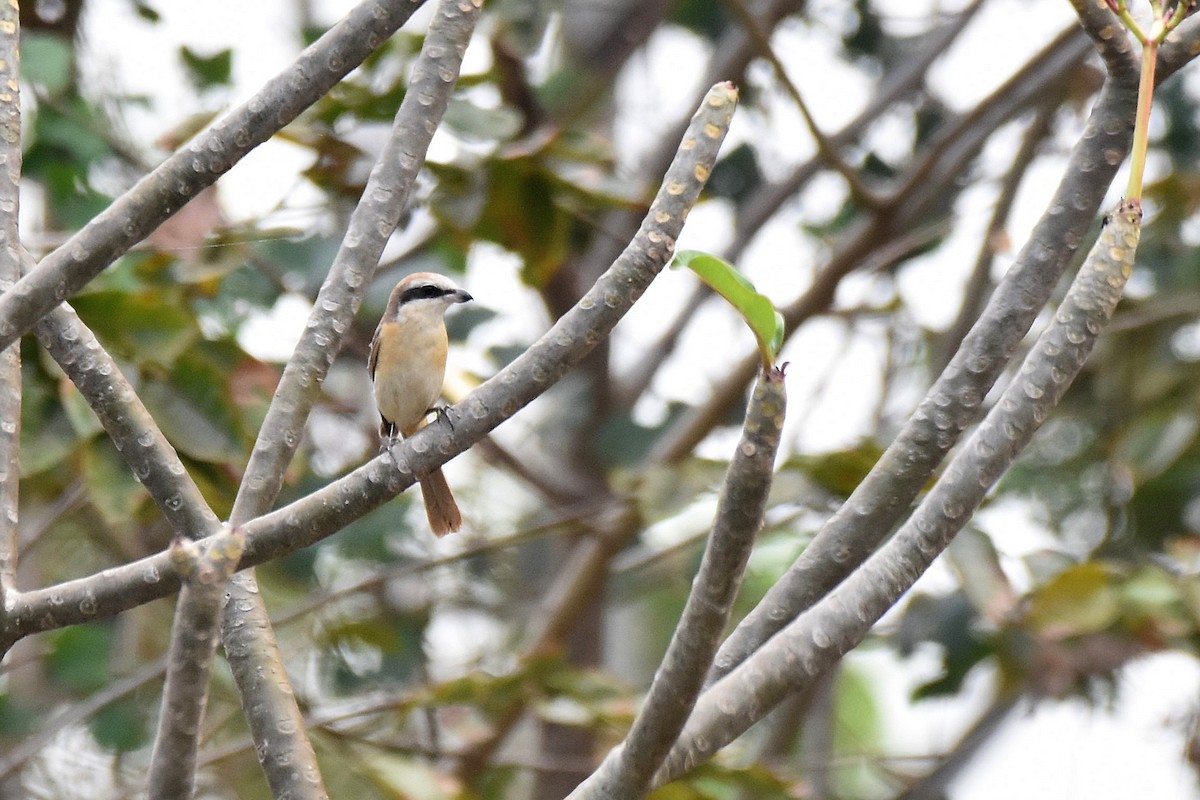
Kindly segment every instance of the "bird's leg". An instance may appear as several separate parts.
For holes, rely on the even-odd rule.
[[[380,428],[380,434],[381,440],[379,448],[379,453],[381,454],[386,451],[391,458],[395,466],[399,469],[399,465],[392,450],[394,446],[400,439],[398,427],[393,423],[383,419]]]
[[[426,414],[434,414],[438,422],[444,423],[448,425],[453,433],[454,425],[451,416],[451,407],[443,405],[427,409]]]

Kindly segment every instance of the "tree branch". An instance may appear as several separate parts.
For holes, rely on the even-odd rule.
[[[790,693],[805,687],[862,640],[878,618],[906,592],[968,520],[984,496],[1049,415],[1079,371],[1117,303],[1132,267],[1141,225],[1141,206],[1123,202],[1097,241],[1050,324],[1040,336],[1011,383],[910,518],[885,545],[819,603],[787,625],[703,694],[688,724],[657,778],[661,782],[675,778],[737,737]]]
[[[193,139],[40,262],[36,270],[20,279],[10,292],[0,295],[0,347],[6,347],[61,301],[69,297],[229,169],[248,152],[288,124],[372,53],[410,17],[423,0],[382,3],[375,0],[365,0],[298,57],[297,61],[266,84],[258,93]]]
[[[177,602],[160,716],[149,770],[148,795],[156,800],[189,800],[193,797],[201,725],[208,694],[211,667],[217,640],[217,622],[224,588],[240,557],[243,541],[240,531],[224,529],[201,546],[179,536],[173,541],[169,554],[184,584]]]
[[[18,227],[19,186],[22,164],[20,91],[19,76],[19,12],[15,3],[6,3],[0,9],[0,101],[0,199],[0,293],[0,300],[7,296],[19,280],[21,251]],[[0,350],[0,614],[16,591],[18,513],[22,387],[19,341]],[[0,630],[4,627],[1,615]]]
[[[731,609],[763,517],[786,410],[786,394],[783,370],[775,368],[761,373],[749,405],[742,434],[726,474],[709,540],[683,613],[642,706],[624,742],[612,750],[597,769],[569,796],[578,800],[601,798],[634,798],[643,796],[653,775],[683,727],[699,693]]]
[[[999,729],[1017,707],[1024,695],[1019,691],[1008,689],[1001,692],[963,735],[950,751],[940,758],[936,766],[928,773],[904,789],[894,800],[939,800],[947,796],[948,785],[960,774],[962,770]]]

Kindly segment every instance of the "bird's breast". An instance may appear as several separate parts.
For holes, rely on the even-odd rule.
[[[442,390],[448,341],[444,325],[414,325],[399,321],[382,325],[379,333],[374,380],[374,392],[379,411],[384,418],[394,423],[406,436],[416,430],[429,409],[434,406]]]

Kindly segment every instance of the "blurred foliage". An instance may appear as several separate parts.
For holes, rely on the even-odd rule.
[[[228,85],[231,81],[232,74],[233,52],[228,48],[216,52],[211,55],[203,55],[185,46],[180,48],[180,57],[188,72],[189,78],[197,90],[201,92],[214,87]]]
[[[272,562],[259,571],[298,696],[314,721],[314,743],[334,797],[532,798],[545,771],[535,751],[497,758],[464,781],[444,765],[482,741],[515,701],[527,703],[536,722],[593,733],[597,751],[621,739],[682,609],[728,455],[729,429],[677,464],[644,464],[662,435],[701,403],[726,349],[681,346],[662,375],[635,399],[621,394],[621,367],[657,347],[623,333],[594,356],[607,382],[573,375],[495,439],[530,472],[516,475],[475,451],[450,469],[470,529],[444,548],[429,541],[413,491],[312,547]],[[1200,392],[1196,213],[1200,208],[1200,142],[1193,89],[1174,80],[1158,96],[1164,124],[1155,149],[1170,165],[1146,192],[1158,209],[1144,231],[1133,295],[1062,406],[988,502],[1016,502],[1048,532],[1041,551],[1010,555],[1004,531],[965,530],[946,558],[957,581],[951,589],[916,591],[873,646],[901,660],[932,648],[939,669],[911,687],[914,701],[958,696],[971,675],[992,669],[1000,688],[1045,696],[1096,695],[1131,659],[1168,649],[1193,654],[1200,643]],[[643,174],[620,147],[623,119],[610,91],[624,62],[601,64],[624,47],[583,10],[524,0],[501,0],[485,9],[491,55],[462,78],[410,213],[326,383],[301,451],[287,473],[279,504],[301,497],[376,453],[375,416],[362,363],[390,285],[407,272],[434,269],[508,289],[514,308],[484,299],[450,319],[453,383],[468,387],[511,361],[592,278],[586,256],[614,236],[611,221],[644,210],[660,176]],[[217,513],[225,517],[282,367],[247,352],[246,332],[290,302],[315,298],[391,119],[424,36],[402,31],[276,138],[307,159],[298,190],[261,219],[227,221],[218,187],[114,265],[70,302],[120,366]],[[171,51],[198,98],[188,118],[164,120],[158,143],[134,140],[124,116],[146,111],[147,100],[81,77],[74,31],[26,24],[23,3],[24,179],[41,191],[24,197],[50,242],[81,227],[156,160],[212,119],[228,100],[242,49]],[[22,586],[43,586],[89,574],[161,550],[171,533],[82,398],[31,336],[21,342],[24,399],[21,423]],[[650,795],[656,800],[812,797],[815,764],[831,763],[836,797],[873,798],[900,790],[888,763],[890,718],[868,668],[851,660],[838,671],[828,717],[806,709],[766,721],[733,751]],[[853,442],[815,450],[790,441],[736,611],[744,615],[868,472],[910,407],[926,351],[893,346],[874,420]],[[53,710],[85,700],[164,651],[170,608],[165,603],[23,642],[0,677],[0,752],[48,724]],[[607,501],[630,502],[649,529],[620,554],[596,613],[608,623],[601,664],[574,658],[577,641],[530,653],[520,643],[543,622],[542,593],[563,567],[564,538],[601,531]],[[769,125],[780,116],[777,88],[754,71],[742,79],[741,137],[730,142],[710,177],[709,206],[743,214],[789,166],[791,142]],[[895,25],[873,0],[795,6],[781,27],[822,37],[839,66],[876,85],[922,43],[910,25]],[[898,287],[908,267],[952,237],[913,241],[844,294],[828,319],[855,337],[874,331],[891,345],[936,338],[904,304]],[[898,181],[959,116],[928,87],[893,105],[880,134],[844,151],[872,189]],[[779,213],[777,228],[804,238],[805,255],[770,250],[768,269],[746,269],[758,286],[804,286],[814,259],[852,233],[869,212],[845,191],[813,200],[802,186],[795,207]],[[229,676],[218,663],[208,715],[202,782],[214,796],[266,796]],[[97,752],[112,757],[147,748],[159,684],[103,702],[85,724]],[[666,4],[644,37],[712,48],[733,26],[725,4],[687,0]],[[774,354],[783,332],[769,303],[751,309],[744,296],[719,314],[751,313],[759,339]],[[974,170],[947,185],[922,226],[954,218],[963,189],[992,178]],[[680,93],[699,64],[674,70],[637,108]],[[654,137],[676,120],[638,118],[633,126]],[[832,731],[826,751],[806,751],[806,733]],[[134,14],[157,26],[156,5],[130,0]],[[321,22],[307,18],[297,48],[324,32]],[[650,314],[665,327],[676,313],[665,299]],[[722,423],[735,426],[745,407],[737,398]],[[562,33],[566,27],[592,35],[580,44]],[[36,759],[62,758],[53,744]],[[1063,130],[1079,121],[1064,109]]]

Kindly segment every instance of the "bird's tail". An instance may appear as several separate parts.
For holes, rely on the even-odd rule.
[[[439,537],[458,530],[462,523],[461,513],[443,472],[440,468],[419,481],[429,523],[433,532]]]

